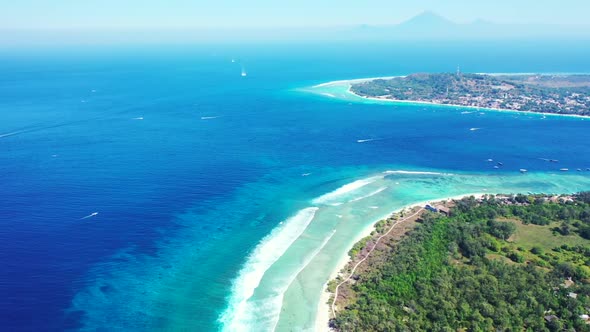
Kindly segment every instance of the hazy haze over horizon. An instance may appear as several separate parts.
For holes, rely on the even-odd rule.
[[[409,3],[399,1],[373,0],[362,2],[322,1],[302,0],[291,4],[278,3],[268,0],[252,0],[246,4],[236,0],[228,0],[216,3],[202,0],[173,0],[166,2],[151,0],[129,0],[124,3],[113,0],[98,0],[79,1],[57,0],[50,3],[39,0],[26,0],[3,4],[0,13],[0,45],[23,44],[98,43],[157,42],[249,41],[327,40],[333,41],[360,40],[417,39],[422,38],[439,39],[561,37],[569,38],[590,37],[590,28],[586,16],[590,9],[590,3],[585,0],[564,0],[558,3],[552,0],[522,0],[517,2],[509,0],[484,1],[452,0],[442,2],[435,0],[419,0]],[[410,21],[403,32],[389,29]],[[467,28],[462,25],[475,24]]]
[[[590,10],[590,2],[583,0],[522,0],[516,1],[506,0],[486,1],[452,0],[442,2],[435,0],[419,0],[409,3],[400,1],[372,0],[361,2],[327,0],[321,2],[305,0],[287,4],[266,0],[251,0],[246,3],[236,0],[227,0],[220,2],[197,0],[173,0],[164,2],[152,0],[131,0],[123,2],[112,0],[96,0],[80,1],[58,0],[49,2],[38,0],[25,0],[4,3],[0,12],[0,29],[78,29],[82,28],[121,29],[137,28],[146,29],[183,28],[237,28],[335,26],[365,24],[398,24],[428,9],[458,23],[466,23],[479,19],[506,24],[588,24],[587,15]]]

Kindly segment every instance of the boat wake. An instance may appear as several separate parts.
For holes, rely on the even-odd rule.
[[[381,140],[383,140],[378,138],[376,139],[359,139],[358,138],[357,143],[363,143],[375,141]]]
[[[98,215],[98,212],[93,212],[95,213],[91,213],[91,214],[81,218],[78,220],[83,220],[88,219],[94,217]]]
[[[17,135],[21,133],[24,133],[28,131],[15,131],[17,132],[13,132],[4,134],[0,134],[0,138],[1,138]]]

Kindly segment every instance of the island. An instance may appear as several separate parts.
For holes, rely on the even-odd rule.
[[[433,104],[529,112],[590,116],[590,75],[554,75],[512,74],[508,75],[476,74],[462,73],[458,70],[457,73],[419,73],[406,76],[356,82],[351,84],[350,92],[362,97],[386,100],[431,103]]]
[[[351,260],[337,279],[329,282],[328,289],[333,295],[329,303],[332,316],[331,329],[338,331],[584,331],[590,331],[590,192],[572,195],[549,196],[543,195],[487,195],[440,202],[400,212],[376,224],[373,234],[356,244],[349,252]]]

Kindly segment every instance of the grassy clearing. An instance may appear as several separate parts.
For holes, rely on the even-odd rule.
[[[564,236],[565,235],[555,234],[551,229],[560,225],[557,223],[546,225],[523,224],[521,220],[504,220],[508,222],[513,222],[516,226],[516,230],[512,237],[507,241],[529,250],[536,246],[548,251],[564,244],[571,246],[584,245],[589,245],[590,241],[584,239],[576,234]]]

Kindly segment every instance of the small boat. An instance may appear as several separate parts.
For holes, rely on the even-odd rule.
[[[555,163],[559,162],[559,160],[551,159],[548,161]]]
[[[487,162],[493,162],[493,159],[487,159]]]
[[[498,167],[499,166],[503,166],[503,163],[501,162],[497,162]]]
[[[494,166],[494,169],[499,169],[499,166]]]
[[[561,168],[560,171],[565,172],[569,171],[569,169],[567,168]]]
[[[525,173],[529,171],[526,169],[520,169],[521,174],[522,173]]]
[[[590,168],[586,168],[586,171],[590,171]]]
[[[580,168],[578,168],[577,171],[580,172],[583,170]]]

